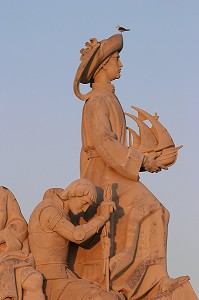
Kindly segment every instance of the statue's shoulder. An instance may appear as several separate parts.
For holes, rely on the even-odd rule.
[[[47,198],[41,201],[36,207],[31,215],[29,222],[29,232],[30,232],[40,224],[41,225],[43,229],[47,229],[52,230],[58,221],[63,217],[64,213],[64,211],[62,207],[56,203],[53,199]]]
[[[92,90],[91,96],[90,96],[88,100],[92,100],[90,101],[95,100],[101,98],[103,98],[105,100],[107,97],[107,92],[102,89],[98,89],[100,90]]]
[[[54,203],[53,200],[52,200],[48,198],[46,199],[44,199],[39,203],[38,204],[34,209],[32,212],[32,215],[31,213],[29,224],[30,224],[33,219],[38,218],[39,218],[41,214],[45,209],[45,208],[49,207],[53,207]]]
[[[92,94],[88,100],[86,101],[85,106],[88,108],[93,108],[95,109],[101,107],[107,108],[109,105],[109,103],[111,100],[110,94],[105,91],[101,90],[94,90]]]

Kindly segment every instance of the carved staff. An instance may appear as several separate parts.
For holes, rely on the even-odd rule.
[[[104,261],[104,266],[103,273],[106,278],[106,288],[108,292],[110,289],[110,273],[109,269],[110,257],[111,244],[110,233],[110,221],[107,221],[103,228],[102,233],[102,242]],[[107,186],[106,190],[104,192],[104,201],[107,201],[112,200],[112,188],[111,186]],[[110,212],[111,214],[113,211],[113,207]]]

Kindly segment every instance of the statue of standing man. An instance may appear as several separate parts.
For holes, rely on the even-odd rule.
[[[158,154],[148,155],[132,147],[127,147],[126,136],[126,123],[123,110],[120,103],[115,94],[115,90],[112,81],[120,78],[122,63],[120,59],[120,52],[123,47],[123,38],[121,34],[117,34],[99,42],[94,38],[85,44],[87,48],[81,50],[81,62],[76,74],[74,82],[74,91],[79,100],[86,100],[82,116],[82,145],[80,161],[81,178],[89,179],[98,187],[98,191],[103,190],[110,184],[113,188],[113,200],[117,205],[117,209],[110,223],[111,227],[110,232],[111,243],[110,274],[111,281],[110,285],[113,290],[122,292],[127,298],[132,300],[141,299],[169,299],[192,300],[197,299],[190,285],[188,276],[172,279],[167,274],[166,257],[167,229],[169,217],[169,212],[139,180],[139,171],[147,171],[154,174],[168,167],[158,161]],[[83,278],[105,286],[104,263],[102,237],[99,237],[97,242],[89,245],[86,250],[79,247],[75,264],[75,271]],[[92,90],[86,94],[81,93],[79,87],[80,83],[90,84]],[[88,219],[91,215],[87,213],[84,217]],[[99,202],[101,196],[99,192],[98,197]]]

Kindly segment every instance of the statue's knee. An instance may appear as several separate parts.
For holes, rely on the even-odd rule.
[[[25,280],[22,285],[23,289],[31,292],[36,292],[43,290],[43,278],[42,274],[38,273],[40,272],[35,271],[35,272],[28,276]]]

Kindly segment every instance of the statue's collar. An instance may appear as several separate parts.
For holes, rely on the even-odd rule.
[[[101,83],[93,83],[92,85],[92,89],[95,90],[105,90],[109,91],[113,93],[115,92],[115,88],[113,84]]]

